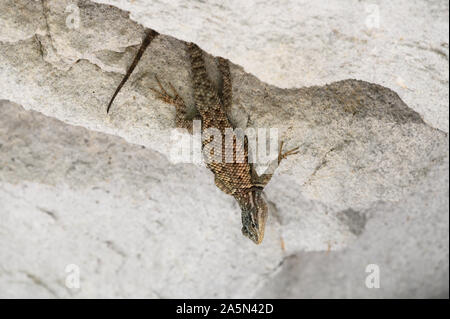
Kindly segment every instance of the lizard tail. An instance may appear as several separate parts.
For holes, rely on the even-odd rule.
[[[123,86],[126,82],[141,58],[145,50],[149,45],[152,41],[159,33],[153,30],[149,29],[136,55],[132,63],[128,69],[126,74],[122,79],[120,83],[116,89],[107,107],[107,113],[109,113],[110,108],[115,98]]]

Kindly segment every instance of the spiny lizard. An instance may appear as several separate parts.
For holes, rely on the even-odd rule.
[[[283,143],[280,144],[278,158],[269,167],[271,173],[265,173],[259,176],[254,169],[253,164],[248,162],[247,141],[242,142],[235,138],[233,143],[225,143],[225,129],[234,129],[227,115],[232,105],[232,87],[229,61],[218,56],[217,61],[218,69],[222,78],[222,85],[221,92],[216,88],[209,78],[206,69],[202,51],[196,44],[188,43],[187,47],[190,59],[194,93],[195,107],[198,113],[193,116],[188,116],[186,104],[170,82],[169,85],[173,93],[172,95],[165,90],[159,79],[155,76],[159,89],[150,88],[156,93],[157,97],[167,103],[174,105],[176,109],[176,126],[188,129],[192,134],[193,124],[192,119],[201,119],[203,133],[209,128],[215,128],[219,130],[222,136],[222,141],[211,138],[202,139],[203,154],[207,167],[214,173],[216,186],[224,192],[234,197],[241,208],[242,228],[242,233],[256,244],[260,244],[263,240],[268,211],[267,205],[262,195],[264,187],[271,179],[273,172],[273,167],[278,165],[281,161],[289,155],[298,153],[298,147],[283,153],[282,149]],[[218,161],[214,155],[214,151],[222,147],[222,158]],[[231,153],[234,159],[231,163],[224,160],[224,156]],[[239,158],[240,154],[243,154],[244,158]]]

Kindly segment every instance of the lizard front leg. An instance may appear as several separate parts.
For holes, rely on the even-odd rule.
[[[194,108],[194,112],[188,113],[186,105],[184,101],[170,82],[169,81],[169,85],[173,93],[173,96],[168,93],[164,88],[157,76],[155,75],[156,81],[160,89],[150,88],[156,95],[158,99],[170,104],[174,105],[176,109],[176,126],[182,128],[186,128],[192,135],[193,127],[193,120],[197,119],[201,120],[197,110]]]
[[[281,141],[279,146],[278,157],[270,163],[268,167],[264,173],[260,175],[257,174],[255,170],[252,165],[252,180],[256,185],[264,188],[270,181],[276,169],[279,165],[283,159],[285,159],[289,156],[299,153],[299,147],[293,148],[283,153],[283,149],[284,141]]]

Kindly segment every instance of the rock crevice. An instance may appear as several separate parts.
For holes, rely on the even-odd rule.
[[[316,253],[320,262],[332,251],[365,246],[365,240],[376,238],[372,225],[394,217],[373,208],[384,202],[391,212],[405,216],[409,213],[400,207],[411,194],[420,194],[420,185],[427,185],[428,202],[423,203],[424,216],[432,216],[436,223],[442,223],[445,202],[440,191],[435,192],[440,204],[435,206],[430,180],[448,171],[448,137],[444,121],[427,119],[428,113],[415,106],[413,111],[393,90],[381,85],[354,79],[341,80],[325,85],[286,89],[265,83],[232,62],[233,104],[230,116],[233,123],[242,128],[276,128],[288,147],[300,146],[300,153],[283,162],[265,192],[272,210],[264,245],[255,248],[241,236],[239,210],[231,198],[215,188],[210,171],[191,164],[172,164],[170,154],[176,142],[172,138],[176,110],[156,99],[149,88],[156,87],[155,74],[165,83],[171,82],[189,106],[193,106],[192,85],[184,41],[162,34],[152,41],[134,72],[116,99],[109,117],[106,113],[106,106],[142,41],[145,28],[132,20],[128,13],[112,6],[88,1],[50,0],[42,1],[20,0],[0,2],[0,100],[0,109],[0,212],[2,223],[0,258],[4,276],[0,276],[0,291],[8,297],[25,294],[18,284],[11,290],[8,283],[11,278],[21,278],[20,269],[45,280],[53,295],[91,297],[246,297],[262,294],[259,288],[271,286],[278,273],[284,279],[303,256]],[[60,285],[66,264],[79,264],[86,279],[82,290],[73,291]],[[420,235],[440,247],[430,260],[438,261],[448,247],[427,228]],[[219,86],[215,57],[205,52],[209,76]],[[334,31],[329,41],[344,37],[346,45],[368,45],[363,41]],[[448,188],[441,179],[436,179],[435,189]],[[388,258],[376,247],[377,255],[388,265]],[[411,259],[418,260],[420,249]],[[140,21],[134,10],[130,15]],[[111,275],[118,280],[110,284]],[[346,263],[339,259],[335,265]],[[121,6],[132,3],[124,0]]]

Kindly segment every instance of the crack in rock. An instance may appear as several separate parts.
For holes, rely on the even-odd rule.
[[[60,298],[54,289],[53,289],[47,284],[39,277],[31,273],[24,271],[20,271],[23,273],[27,276],[27,278],[31,280],[34,284],[43,288],[48,292],[54,297],[58,299]]]
[[[58,220],[57,214],[50,210],[37,206],[35,207],[40,211],[44,213],[50,217],[55,221],[59,221]]]

